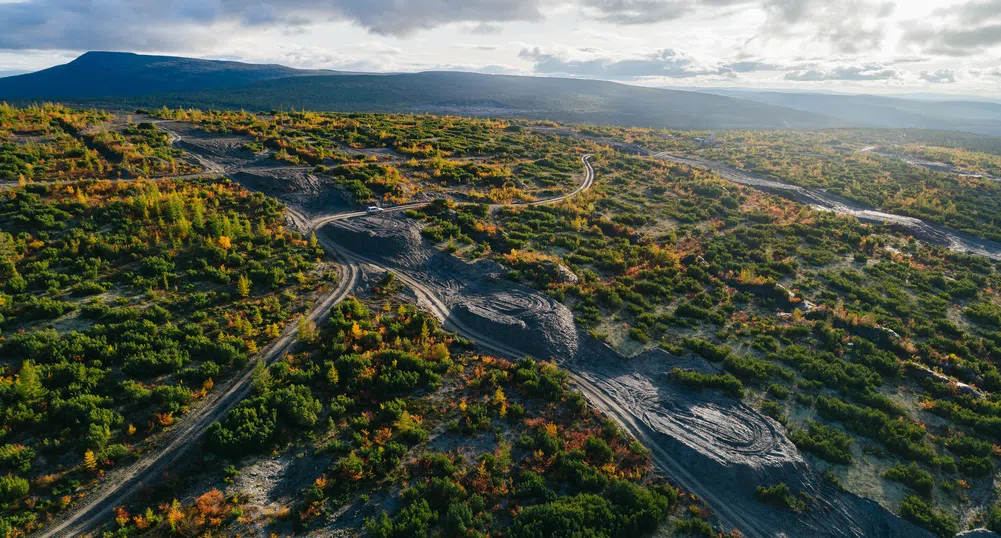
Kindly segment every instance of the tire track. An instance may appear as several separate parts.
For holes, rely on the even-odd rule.
[[[615,401],[615,397],[605,392],[589,379],[573,371],[569,371],[571,379],[595,408],[613,419],[651,450],[651,456],[657,466],[686,489],[695,493],[711,505],[723,521],[752,538],[768,538],[774,535],[766,528],[759,527],[755,521],[737,508],[723,502],[714,495],[711,488],[691,474],[654,440],[636,416]],[[513,347],[495,340],[469,327],[451,314],[451,309],[439,298],[433,290],[418,279],[394,269],[395,276],[410,287],[418,297],[418,302],[430,310],[443,324],[445,328],[463,337],[474,341],[483,349],[500,357],[516,360],[529,355]],[[365,257],[353,253],[348,255],[358,263],[380,268],[379,264]]]
[[[286,350],[296,343],[297,320],[288,323],[279,338],[264,347],[241,374],[218,387],[197,407],[182,417],[177,426],[148,442],[150,451],[128,466],[112,471],[97,488],[89,493],[85,499],[34,535],[40,538],[53,538],[79,535],[108,519],[112,509],[125,503],[129,497],[175,464],[207,430],[212,423],[222,419],[226,413],[249,394],[254,365],[262,360],[269,365],[281,358]],[[348,297],[358,284],[360,273],[357,264],[347,263],[334,244],[321,239],[321,244],[331,257],[342,262],[338,264],[338,281],[330,291],[319,297],[317,302],[306,315],[312,322],[323,323],[331,307]],[[293,220],[305,218],[297,210],[289,209]],[[175,132],[174,144],[181,140]]]

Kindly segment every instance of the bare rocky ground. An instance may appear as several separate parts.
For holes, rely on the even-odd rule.
[[[976,529],[964,532],[957,535],[957,538],[996,538],[1000,535],[991,531],[984,529]]]
[[[897,159],[916,167],[924,168],[931,171],[956,175],[962,177],[989,179],[995,181],[1001,181],[1001,179],[987,174],[974,173],[962,170],[951,164],[923,159],[906,155],[901,153],[880,152],[872,151],[867,148],[862,151],[870,151],[874,154],[889,159]]]
[[[176,121],[160,121],[159,125],[182,137],[177,146],[196,156],[209,172],[224,174],[247,188],[276,198],[310,216],[355,208],[353,200],[340,189],[332,179],[314,175],[312,167],[291,165],[270,159],[267,153],[255,154],[244,147],[252,140],[245,136],[208,133],[197,128],[191,123]]]
[[[441,299],[461,324],[523,353],[540,358],[553,358],[574,374],[586,397],[640,438],[653,452],[654,459],[669,478],[705,499],[725,523],[736,527],[748,536],[922,537],[930,534],[881,508],[877,503],[843,492],[823,481],[786,437],[784,427],[737,400],[709,391],[694,394],[668,379],[665,373],[678,366],[711,371],[712,366],[700,360],[677,358],[656,350],[628,360],[575,327],[571,313],[562,305],[536,291],[502,279],[503,269],[493,262],[468,263],[434,249],[420,237],[420,224],[403,218],[380,217],[336,222],[323,230],[331,240],[367,261],[408,275]],[[802,515],[763,505],[754,498],[755,486],[783,483],[814,498],[815,507]]]
[[[519,350],[526,354],[545,359],[566,360],[576,354],[578,337],[572,314],[565,306],[528,288],[511,283],[502,277],[506,269],[494,262],[485,260],[469,263],[431,248],[421,237],[419,224],[404,217],[373,217],[337,222],[323,230],[335,243],[371,262],[405,274],[427,286],[461,323],[500,342],[517,342]]]

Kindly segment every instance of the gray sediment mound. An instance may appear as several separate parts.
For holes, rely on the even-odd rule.
[[[490,296],[481,291],[451,305],[451,314],[464,324],[501,342],[511,343],[528,354],[541,358],[562,360],[574,354],[577,346],[576,335],[571,312],[562,305],[546,297],[509,289]]]
[[[335,222],[322,230],[335,242],[363,259],[409,275],[426,287],[448,307],[449,315],[460,323],[501,343],[512,343],[527,354],[546,359],[565,359],[573,356],[577,348],[577,333],[572,314],[564,305],[536,291],[504,279],[505,268],[497,263],[485,260],[469,263],[433,249],[421,236],[419,223],[400,216],[379,216]]]
[[[298,167],[272,167],[250,166],[230,173],[229,177],[248,189],[261,192],[310,214],[328,213],[332,210],[341,209],[348,210],[356,206],[351,196],[344,192],[332,179],[314,175],[308,170]]]
[[[758,469],[803,461],[795,447],[785,436],[781,425],[733,398],[725,397],[714,391],[691,392],[669,378],[668,374],[674,367],[712,373],[717,369],[701,358],[678,358],[659,350],[649,351],[631,359],[624,359],[601,343],[582,335],[586,343],[581,345],[575,360],[566,366],[609,396],[615,403],[653,431],[665,434],[724,467],[746,467]]]
[[[669,371],[675,368],[697,371],[703,373],[717,374],[722,372],[721,368],[697,355],[691,354],[683,356],[673,355],[660,348],[652,348],[627,359],[632,363],[650,368],[659,368],[663,371]],[[609,353],[617,354],[615,350],[605,345]]]
[[[323,229],[338,245],[372,260],[387,262],[387,266],[394,266],[401,269],[422,270],[431,263],[435,250],[426,245],[416,222],[394,216],[368,216],[356,219],[337,221]],[[443,275],[447,281],[451,275]]]
[[[187,151],[210,159],[214,162],[224,165],[239,164],[245,164],[255,159],[254,153],[246,149],[246,145],[252,141],[252,137],[235,134],[210,133],[200,129],[196,124],[182,121],[156,121],[159,125],[179,135],[182,139],[177,142],[177,146]]]

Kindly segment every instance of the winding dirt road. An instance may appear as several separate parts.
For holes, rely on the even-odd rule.
[[[503,204],[491,204],[490,208],[507,207],[522,207],[527,206],[550,205],[572,198],[590,189],[594,185],[595,175],[593,167],[589,161],[591,154],[585,154],[580,158],[585,167],[585,176],[582,182],[571,192],[554,197],[530,202]],[[323,215],[310,220],[300,213],[297,216],[297,224],[305,224],[305,229],[309,232],[315,231],[324,225],[334,221],[365,216],[371,214],[365,211]],[[382,209],[378,214],[382,214],[420,208],[428,204],[430,202],[416,202]]]
[[[184,416],[176,426],[150,441],[149,450],[135,462],[110,472],[99,486],[89,493],[85,499],[72,507],[34,535],[39,538],[52,538],[82,535],[110,518],[114,508],[126,504],[129,497],[167,471],[174,463],[179,462],[212,424],[220,419],[250,393],[254,365],[258,360],[270,364],[279,359],[296,341],[296,322],[289,322],[279,338],[265,347],[242,373],[219,386],[195,408]],[[319,323],[325,320],[331,307],[349,296],[358,284],[360,273],[359,260],[342,250],[322,233],[317,239],[329,255],[339,262],[339,278],[334,288],[321,295],[307,315],[310,320]],[[332,221],[363,217],[369,213],[362,211],[322,215],[311,219],[293,208],[288,208],[289,216],[303,232],[310,233]],[[574,191],[554,198],[519,205],[553,204],[589,190],[594,182],[594,170],[589,161],[590,154],[580,158],[585,167],[585,178]],[[422,295],[420,283],[404,274],[399,277],[412,287],[436,313],[448,308],[430,293]],[[226,175],[226,167],[190,152],[210,174]],[[398,211],[424,206],[424,202],[393,207],[384,211]],[[502,349],[499,344],[481,336],[475,336],[491,349]],[[177,145],[183,138],[175,132],[165,129],[170,136],[171,143]],[[505,354],[517,354],[516,350],[507,350]],[[179,176],[164,179],[184,179]],[[200,174],[192,177],[203,177],[207,174]],[[476,334],[467,330],[466,334]]]
[[[177,426],[151,441],[148,452],[135,463],[109,473],[103,484],[94,490],[81,502],[35,535],[42,537],[77,536],[95,528],[111,517],[113,508],[126,504],[130,496],[181,460],[212,423],[223,418],[226,412],[249,394],[253,368],[248,369],[216,390],[197,407],[183,417]],[[653,462],[681,486],[698,495],[712,507],[721,522],[754,538],[777,536],[776,527],[740,506],[726,501],[725,496],[718,495],[718,484],[690,469],[667,449],[656,435],[664,435],[651,428],[643,411],[629,405],[599,374],[570,371],[572,380],[594,407],[611,418],[650,449]],[[390,270],[416,294],[419,303],[442,321],[445,328],[473,341],[490,353],[514,359],[529,355],[516,343],[472,326],[455,313],[437,289],[416,276],[384,265],[341,247],[326,234],[318,234],[318,240],[329,255],[339,262],[340,277],[335,287],[322,295],[308,315],[311,320],[322,321],[333,305],[347,297],[358,284],[362,267],[367,265],[382,270]],[[308,234],[332,222],[367,216],[367,210],[308,216],[290,205],[286,213],[299,230]],[[572,191],[553,198],[511,205],[526,206],[553,204],[581,194],[593,186],[596,175],[587,155],[580,158],[585,168],[584,180]],[[270,363],[278,359],[296,342],[295,323],[290,323],[279,338],[267,346],[256,359]],[[209,174],[227,175],[226,167],[190,150],[189,152]],[[859,536],[849,509],[842,536]],[[384,209],[381,213],[402,211],[423,206],[426,201]],[[182,136],[162,126],[175,146],[182,144]],[[742,442],[746,432],[732,432],[736,442]],[[831,508],[844,514],[843,507]]]
[[[216,391],[200,406],[184,417],[179,425],[159,439],[146,455],[134,464],[109,474],[104,483],[62,518],[36,535],[43,537],[80,535],[111,517],[113,508],[124,504],[145,483],[151,482],[174,463],[179,461],[214,421],[218,420],[250,392],[251,368]],[[641,415],[597,377],[571,371],[572,379],[593,406],[614,420],[650,449],[653,462],[681,486],[698,495],[709,504],[723,523],[754,538],[776,537],[776,528],[716,494],[717,484],[686,468],[685,463],[674,458]],[[308,316],[315,321],[322,320],[331,306],[349,295],[358,282],[362,266],[371,266],[380,270],[390,270],[416,294],[419,303],[442,321],[445,328],[474,341],[485,350],[496,355],[516,359],[528,355],[519,344],[475,328],[454,313],[440,292],[419,277],[397,269],[389,269],[378,262],[343,248],[326,234],[318,234],[318,239],[328,254],[339,262],[341,276],[335,289],[323,295]],[[287,214],[299,230],[308,234],[332,222],[367,216],[367,211],[344,212],[310,217],[290,205]],[[553,204],[581,194],[594,186],[595,174],[588,155],[581,158],[585,168],[584,180],[573,191],[553,198],[512,205],[527,206]],[[274,361],[296,342],[294,323],[287,326],[281,337],[263,350],[257,360]],[[190,152],[208,171],[226,176],[226,167]],[[425,202],[387,208],[384,212],[396,212],[423,206]],[[844,536],[859,536],[849,514]],[[179,144],[182,138],[170,130],[172,143]],[[742,432],[734,432],[733,437],[739,442],[743,441]]]
[[[658,468],[667,473],[677,484],[698,495],[711,506],[721,520],[752,538],[769,538],[775,534],[761,526],[758,519],[745,514],[740,509],[715,498],[712,487],[717,484],[707,484],[686,470],[685,466],[673,458],[650,433],[649,428],[613,395],[602,389],[596,380],[569,370],[571,378],[592,406],[611,418],[651,450],[651,457]],[[482,349],[499,357],[517,360],[530,354],[519,349],[514,345],[503,343],[469,326],[452,315],[452,311],[430,286],[426,285],[420,280],[394,268],[393,273],[416,294],[419,304],[426,308],[442,322],[445,328],[463,337],[476,342]],[[384,269],[379,263],[354,253],[344,253],[351,263],[370,266],[377,269]]]

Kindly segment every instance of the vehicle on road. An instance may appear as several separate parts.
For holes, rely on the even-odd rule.
[[[370,206],[366,209],[366,213],[371,214],[375,214],[383,212],[384,210],[383,208],[376,206]]]

